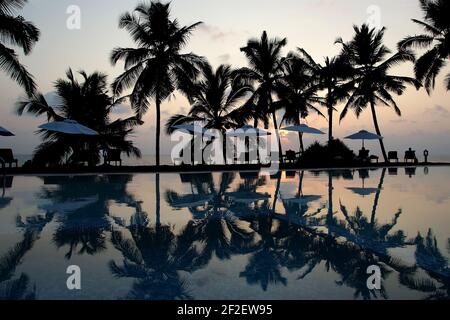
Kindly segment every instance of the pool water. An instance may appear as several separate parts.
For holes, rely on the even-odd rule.
[[[259,174],[254,172],[177,174],[89,175],[71,176],[20,176],[0,178],[0,299],[232,299],[308,299],[441,299],[450,297],[450,167],[433,167],[429,168],[284,172],[278,175]],[[68,290],[68,266],[79,266],[81,290]],[[370,290],[367,284],[369,266],[377,266],[381,272],[381,288]]]

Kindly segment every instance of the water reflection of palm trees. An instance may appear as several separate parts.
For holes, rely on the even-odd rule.
[[[113,219],[109,214],[110,203],[115,202],[136,208],[137,202],[127,190],[127,185],[132,179],[132,175],[115,175],[113,176],[75,176],[70,178],[54,176],[44,177],[44,186],[39,195],[41,199],[51,201],[47,204],[40,207],[45,210],[56,214],[56,218],[59,225],[53,236],[53,240],[58,248],[69,247],[65,256],[69,260],[75,252],[80,255],[85,254],[94,255],[105,250],[107,237],[106,232],[110,230]]]
[[[53,216],[50,212],[45,215],[37,215],[24,218],[19,215],[16,220],[17,228],[23,232],[22,240],[0,257],[0,300],[34,300],[37,296],[35,286],[31,287],[30,277],[25,273],[15,276],[15,272],[19,265],[23,263],[25,255],[32,249],[46,225],[52,221]]]
[[[269,198],[257,200],[253,202],[236,201],[226,196],[232,190],[231,194],[239,192],[247,193],[252,192],[257,193],[259,187],[263,186],[268,182],[259,177],[241,177],[242,182],[233,188],[233,178],[228,173],[221,177],[219,188],[215,186],[211,175],[208,179],[192,176],[190,183],[194,195],[211,199],[200,205],[194,201],[193,206],[188,208],[194,217],[179,236],[179,242],[192,244],[196,249],[192,262],[191,271],[206,267],[214,255],[220,259],[229,259],[234,255],[248,255],[248,262],[239,275],[252,285],[259,285],[262,290],[268,290],[270,286],[287,285],[287,278],[283,270],[298,271],[298,280],[304,279],[317,268],[323,266],[327,272],[332,270],[339,276],[338,285],[353,288],[355,298],[369,299],[376,298],[388,298],[388,293],[384,285],[380,291],[372,291],[367,288],[367,267],[377,264],[382,270],[383,280],[395,271],[403,279],[414,276],[416,271],[427,266],[429,271],[434,269],[419,262],[416,266],[409,266],[390,256],[389,249],[415,245],[413,241],[406,239],[405,233],[401,230],[394,231],[403,211],[398,210],[389,223],[379,223],[377,213],[385,179],[386,171],[382,169],[370,216],[365,216],[361,208],[357,208],[354,213],[350,215],[341,198],[340,211],[334,211],[332,202],[334,189],[333,180],[337,178],[353,179],[352,173],[347,171],[328,173],[328,203],[311,211],[311,204],[320,200],[320,196],[296,203],[288,201],[281,196],[284,212],[277,212],[279,207],[272,205],[279,193],[281,181],[281,175],[276,176],[276,196]],[[299,175],[299,190],[296,198],[309,199],[301,192],[304,174],[302,171]],[[441,290],[436,286],[434,292],[442,294],[446,282],[440,277]],[[170,205],[177,198],[169,191],[167,198]],[[189,195],[178,195],[178,197],[186,197]],[[325,216],[319,216],[325,210]]]

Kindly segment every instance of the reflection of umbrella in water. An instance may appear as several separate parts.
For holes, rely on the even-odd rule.
[[[365,187],[365,179],[369,177],[368,170],[362,169],[364,170],[359,170],[359,175],[362,180],[362,187],[352,187],[346,188],[349,190],[358,195],[363,196],[363,197],[368,196],[377,192],[381,189],[377,188],[373,188]]]
[[[170,206],[177,209],[182,208],[191,208],[200,206],[204,205],[210,201],[214,198],[210,195],[211,196],[197,195],[187,195],[177,196],[169,194],[170,200]]]
[[[0,209],[3,209],[9,206],[9,205],[13,199],[14,198],[6,197],[0,197]]]
[[[14,134],[6,129],[0,126],[0,136],[4,136],[9,137],[14,136]]]
[[[48,204],[40,206],[39,209],[47,211],[51,211],[61,213],[71,213],[76,211],[80,209],[95,203],[99,201],[98,195],[97,196],[91,197],[86,198],[76,199],[69,201],[62,202],[53,204]]]
[[[323,197],[322,196],[316,195],[300,195],[302,196],[292,198],[284,199],[283,199],[285,202],[297,204],[302,205],[307,205],[311,202],[314,202],[319,200]]]
[[[252,203],[264,200],[268,200],[272,197],[268,194],[267,193],[247,192],[233,192],[231,193],[226,193],[227,196],[233,201],[237,203],[249,204]]]
[[[345,139],[354,140],[362,140],[362,146],[364,149],[365,145],[365,141],[368,140],[379,140],[384,138],[376,134],[369,132],[365,130],[362,130],[358,132],[349,136],[345,137]]]

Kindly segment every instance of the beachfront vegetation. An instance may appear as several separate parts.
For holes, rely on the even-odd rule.
[[[415,72],[417,80],[423,83],[428,93],[431,93],[435,86],[436,78],[446,65],[450,58],[450,2],[447,0],[420,0],[420,4],[424,14],[424,21],[413,19],[412,21],[424,29],[424,34],[409,36],[402,40],[399,44],[399,48],[404,49],[416,48],[417,49],[428,49],[416,62],[415,67]],[[450,90],[450,72],[446,77],[445,81],[447,90]]]
[[[186,45],[191,34],[200,23],[196,23],[189,26],[180,26],[176,19],[172,20],[170,16],[170,3],[151,2],[150,4],[143,3],[137,6],[133,12],[124,13],[120,18],[119,27],[127,30],[138,47],[134,48],[115,48],[111,55],[111,61],[114,65],[120,61],[124,61],[125,72],[114,81],[112,88],[114,96],[119,96],[127,89],[132,89],[130,95],[131,105],[140,119],[147,112],[150,106],[150,99],[154,101],[156,109],[156,164],[160,165],[160,141],[161,103],[165,100],[184,84],[197,76],[199,67],[203,62],[203,58],[191,53],[180,53]]]
[[[283,77],[283,66],[285,59],[282,55],[282,50],[287,44],[287,39],[269,38],[265,30],[259,39],[253,38],[248,41],[246,46],[241,49],[248,61],[248,67],[241,69],[240,76],[255,83],[255,89],[252,95],[242,108],[250,108],[253,115],[254,126],[257,127],[260,120],[262,120],[266,129],[269,129],[269,118],[272,117],[273,125],[276,131],[279,150],[282,150],[278,129],[276,110],[273,99],[276,94],[276,89]],[[280,160],[282,156],[280,151]]]
[[[291,52],[283,65],[283,78],[277,83],[276,90],[279,100],[274,103],[277,109],[283,109],[284,113],[281,123],[285,123],[299,126],[304,118],[305,120],[311,111],[323,116],[318,107],[324,105],[323,99],[318,94],[319,84],[315,70],[296,54]],[[303,134],[299,132],[299,136],[300,148],[302,152],[304,151]]]
[[[0,0],[0,68],[12,79],[25,89],[26,93],[30,95],[36,90],[36,84],[33,77],[19,61],[17,53],[12,49],[7,46],[19,47],[25,55],[30,54],[34,46],[39,39],[40,33],[39,29],[31,22],[26,20],[21,16],[17,15],[17,12],[22,9],[28,0]]]
[[[206,129],[214,129],[218,130],[222,133],[222,137],[226,137],[226,131],[230,129],[236,129],[245,124],[245,120],[251,118],[252,113],[241,107],[243,99],[253,92],[253,88],[250,82],[239,76],[241,70],[233,70],[231,66],[227,65],[221,65],[215,70],[207,61],[202,65],[199,79],[187,81],[181,88],[188,98],[192,107],[190,111],[187,115],[179,114],[172,116],[168,121],[166,125],[166,130],[170,135],[174,130],[174,126],[184,124],[190,124],[198,122],[202,122]],[[223,145],[224,157],[226,154],[226,143],[223,139]]]
[[[339,38],[336,42],[342,45],[342,51],[341,55],[347,60],[352,67],[353,74],[348,86],[350,95],[341,114],[341,120],[345,117],[351,108],[358,117],[369,105],[371,111],[375,129],[378,135],[382,136],[377,117],[376,106],[392,107],[400,117],[402,112],[391,94],[402,95],[405,91],[408,84],[414,85],[419,88],[420,84],[416,79],[409,77],[392,75],[389,73],[392,68],[404,62],[414,62],[415,58],[413,53],[405,49],[402,49],[388,58],[390,51],[383,43],[385,28],[380,30],[372,29],[365,24],[360,27],[354,26],[355,36],[348,43]],[[383,139],[379,140],[384,160],[388,163],[388,159],[384,144]]]
[[[132,141],[127,139],[133,132],[134,127],[143,123],[136,115],[125,119],[112,120],[112,114],[115,108],[119,106],[121,99],[114,102],[112,97],[108,93],[108,85],[106,79],[106,75],[96,72],[89,75],[81,70],[82,82],[78,81],[70,68],[66,75],[66,79],[58,79],[55,83],[56,101],[49,102],[43,94],[37,93],[30,97],[17,102],[17,113],[21,115],[27,113],[37,116],[45,115],[49,121],[60,121],[66,119],[72,119],[98,132],[99,136],[75,136],[43,130],[40,131],[44,141],[36,148],[33,158],[33,162],[40,165],[51,166],[72,163],[82,160],[92,165],[98,164],[101,160],[100,151],[108,149],[116,149],[120,150],[128,155],[141,156],[139,149],[135,147]]]
[[[171,17],[170,4],[153,1],[140,4],[131,12],[124,13],[119,19],[119,27],[126,30],[137,45],[133,48],[114,48],[110,57],[112,64],[123,63],[124,72],[115,79],[110,87],[112,98],[105,88],[100,89],[107,98],[99,108],[104,112],[117,101],[128,100],[135,114],[125,122],[125,131],[141,123],[142,117],[154,103],[156,118],[156,164],[160,165],[161,104],[176,93],[184,94],[188,99],[191,109],[187,114],[172,116],[166,124],[167,131],[172,132],[174,125],[197,122],[207,128],[217,129],[223,132],[248,124],[258,127],[262,124],[267,130],[272,125],[276,131],[280,152],[282,148],[278,130],[281,124],[301,124],[313,112],[327,118],[329,124],[328,133],[328,145],[333,142],[333,118],[339,104],[345,104],[340,117],[341,121],[351,109],[359,116],[363,110],[370,107],[376,132],[381,136],[377,115],[377,106],[391,106],[400,117],[401,113],[393,95],[402,95],[409,84],[419,87],[422,83],[429,92],[434,86],[435,79],[449,57],[449,27],[447,19],[450,5],[442,0],[419,0],[425,15],[425,21],[412,20],[426,29],[426,34],[406,38],[400,42],[398,51],[392,55],[383,42],[385,29],[372,29],[368,25],[354,26],[355,34],[349,42],[339,39],[335,42],[343,47],[341,53],[334,57],[326,57],[324,63],[317,63],[306,50],[299,48],[284,55],[283,50],[287,44],[287,38],[271,38],[265,30],[259,38],[252,38],[240,49],[247,60],[247,66],[239,69],[224,64],[214,69],[206,59],[194,53],[186,53],[185,49],[193,32],[201,22],[182,27],[177,20]],[[22,18],[11,17],[26,1],[9,1],[4,3],[0,1],[0,26],[1,40],[22,47],[27,55],[40,35],[38,29]],[[34,104],[22,105],[22,109],[38,115],[45,113],[51,121],[75,116],[49,107],[41,94],[32,94],[36,87],[30,74],[15,60],[8,60],[0,51],[0,66],[25,88]],[[416,79],[391,74],[393,67],[406,62],[415,62]],[[109,122],[100,116],[100,123],[95,123],[87,114],[77,114],[75,120],[101,132]],[[47,133],[42,144],[37,150],[37,154],[46,154],[39,150],[49,143],[54,146],[56,134]],[[430,48],[417,62],[410,48]],[[117,147],[129,153],[134,153],[132,145]],[[8,18],[18,24],[13,30],[7,24]],[[383,157],[387,160],[384,142],[380,140]],[[303,137],[299,132],[300,148],[304,152]],[[4,52],[14,54],[12,50],[5,48]],[[77,139],[60,137],[61,141]],[[450,90],[450,74],[446,80]]]

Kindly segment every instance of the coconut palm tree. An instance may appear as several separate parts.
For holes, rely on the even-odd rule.
[[[276,131],[278,143],[280,159],[282,159],[282,155],[281,142],[278,131],[278,124],[276,114],[276,110],[274,105],[273,96],[276,92],[276,86],[283,76],[283,63],[282,50],[287,44],[287,39],[269,38],[265,30],[260,39],[250,39],[245,47],[240,49],[245,55],[248,61],[249,67],[241,68],[241,75],[246,78],[256,83],[257,87],[250,98],[246,105],[253,111],[253,116],[255,120],[255,128],[258,124],[258,121],[262,119],[267,130],[269,126],[269,117],[272,116],[273,124]]]
[[[323,101],[327,109],[329,126],[328,135],[328,139],[329,143],[334,140],[333,135],[333,116],[336,111],[335,106],[342,101],[348,96],[348,89],[345,81],[351,76],[352,72],[351,66],[347,62],[342,56],[337,56],[332,58],[326,57],[323,65],[318,63],[302,48],[297,48],[297,56],[304,61],[314,72],[313,76],[313,80],[317,82],[318,90],[323,90],[325,93]]]
[[[450,21],[448,18],[450,14],[450,2],[443,0],[420,0],[420,4],[424,15],[424,22],[413,18],[412,21],[424,29],[424,33],[419,35],[409,36],[402,40],[398,45],[400,49],[406,49],[415,48],[428,50],[415,62],[415,72],[417,80],[423,83],[429,95],[434,88],[436,78],[445,66],[450,58]],[[450,90],[450,72],[446,77],[445,81],[447,90]]]
[[[351,93],[341,114],[340,121],[347,115],[349,109],[353,109],[358,118],[363,110],[369,106],[371,110],[375,129],[377,134],[381,136],[381,132],[378,121],[376,110],[376,105],[381,105],[393,108],[398,115],[401,116],[401,111],[391,93],[401,95],[405,92],[407,84],[413,84],[419,89],[420,85],[417,80],[406,76],[399,76],[388,74],[391,68],[407,61],[414,62],[414,56],[412,52],[406,50],[402,50],[387,58],[391,51],[383,44],[383,40],[385,32],[385,28],[380,30],[372,29],[364,23],[361,27],[354,26],[355,35],[351,41],[346,43],[340,38],[336,42],[342,45],[342,54],[349,62],[352,66],[354,71],[354,76],[350,83]],[[379,139],[384,161],[388,161],[383,139]]]
[[[317,94],[319,87],[315,77],[314,70],[300,57],[295,53],[292,52],[288,54],[284,68],[284,76],[277,85],[276,90],[279,100],[274,103],[277,109],[283,108],[285,112],[282,121],[290,124],[301,125],[301,120],[306,118],[312,110],[320,115],[324,115],[314,106],[323,104],[322,100]],[[304,153],[303,134],[299,133],[300,150]]]
[[[61,164],[71,160],[75,161],[78,152],[89,151],[92,165],[98,163],[100,159],[99,151],[108,148],[118,149],[130,155],[141,157],[140,152],[127,137],[132,134],[135,126],[142,124],[141,120],[134,116],[124,119],[111,120],[111,116],[114,110],[123,99],[114,101],[107,91],[106,75],[96,72],[89,75],[85,71],[80,71],[83,81],[79,82],[76,78],[70,68],[66,74],[67,79],[58,79],[55,84],[58,105],[51,106],[42,93],[36,93],[28,98],[20,100],[17,104],[17,114],[28,113],[37,116],[46,115],[49,121],[60,121],[64,119],[71,119],[97,131],[101,135],[94,137],[87,137],[73,136],[41,130],[44,141],[34,152],[34,161],[47,165]]]
[[[25,89],[26,93],[29,95],[33,94],[36,88],[36,85],[32,75],[27,70],[19,61],[17,53],[12,49],[6,46],[8,45],[20,47],[25,55],[29,55],[40,36],[40,31],[32,22],[25,20],[21,15],[17,16],[17,11],[22,10],[28,0],[2,0],[0,3],[0,68],[12,79]]]
[[[201,77],[188,84],[184,84],[183,88],[192,106],[191,110],[188,115],[183,115],[179,114],[171,117],[166,124],[166,129],[169,134],[174,130],[173,127],[180,124],[199,122],[203,123],[205,128],[218,130],[222,133],[224,158],[226,157],[226,145],[225,140],[226,134],[226,130],[233,128],[237,128],[245,122],[243,113],[241,107],[243,100],[252,90],[252,86],[241,77],[237,76],[239,71],[233,69],[228,65],[220,65],[215,71],[209,63],[206,62],[201,68]]]
[[[130,95],[132,107],[140,118],[149,110],[150,98],[154,101],[156,108],[156,164],[160,165],[160,137],[161,103],[169,97],[181,84],[189,79],[195,78],[198,72],[198,65],[204,61],[193,53],[180,53],[186,45],[191,34],[200,23],[181,27],[176,19],[171,20],[170,13],[170,3],[151,2],[149,5],[145,3],[138,5],[133,13],[126,12],[120,17],[119,27],[125,29],[130,33],[138,48],[115,48],[111,55],[111,61],[114,66],[119,61],[124,61],[125,72],[118,77],[112,85],[114,96],[120,96],[125,89],[133,88]]]

